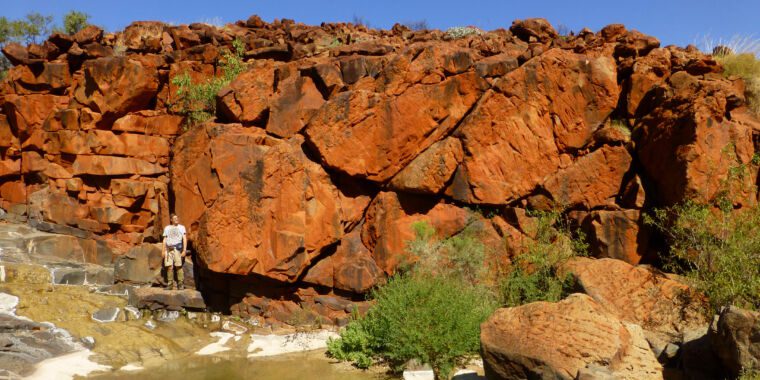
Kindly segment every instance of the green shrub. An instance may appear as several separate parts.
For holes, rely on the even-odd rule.
[[[709,298],[711,308],[710,313],[719,310],[721,306],[732,305],[757,310],[760,306],[760,232],[760,208],[756,206],[751,208],[734,211],[729,206],[722,210],[689,201],[683,204],[668,208],[655,210],[653,214],[645,217],[645,222],[654,226],[666,236],[670,244],[670,254],[666,259],[666,268],[684,274],[690,284]]]
[[[205,121],[213,117],[216,111],[216,96],[220,89],[225,86],[246,69],[246,65],[243,61],[244,43],[237,38],[233,43],[234,53],[227,50],[222,52],[222,58],[220,62],[220,70],[222,75],[207,79],[201,83],[193,83],[190,75],[186,73],[176,76],[171,80],[172,84],[178,87],[177,92],[178,100],[175,104],[179,107],[177,113],[186,117],[186,124],[191,126]]]
[[[535,218],[534,230],[529,234],[535,238],[524,243],[521,252],[514,260],[507,273],[500,278],[499,285],[500,304],[510,307],[538,301],[556,302],[560,300],[571,292],[573,285],[570,275],[561,275],[557,270],[559,265],[566,260],[575,256],[583,256],[587,254],[588,247],[582,235],[573,237],[560,212],[549,212],[537,211],[531,213]]]
[[[88,24],[89,15],[83,12],[74,11],[72,10],[64,15],[64,32],[67,34],[72,35],[85,28]]]
[[[406,247],[407,251],[417,259],[412,268],[405,269],[442,276],[456,277],[470,283],[477,283],[482,282],[485,271],[485,247],[479,238],[479,234],[475,223],[470,221],[462,232],[447,239],[439,240],[435,238],[436,231],[427,221],[420,221],[412,224],[412,228],[415,233],[415,239],[407,242]]]
[[[724,66],[724,75],[729,76],[736,76],[742,78],[745,83],[745,95],[747,99],[748,106],[755,114],[760,115],[760,61],[755,54],[749,53],[740,53],[736,54],[731,53],[717,56],[714,58]]]
[[[394,371],[401,371],[409,360],[416,359],[431,366],[437,379],[448,379],[453,370],[470,356],[477,354],[479,347],[479,326],[491,314],[495,307],[489,292],[485,288],[466,283],[455,277],[410,272],[398,275],[390,279],[387,284],[375,290],[372,295],[377,304],[363,318],[352,321],[337,340],[328,342],[328,354],[336,358],[353,361],[358,367],[367,368],[374,360],[381,360],[389,364]]]

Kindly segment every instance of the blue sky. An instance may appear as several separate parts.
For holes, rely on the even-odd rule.
[[[186,23],[211,20],[224,23],[247,19],[250,14],[259,14],[266,22],[278,18],[288,18],[309,24],[318,24],[323,21],[351,21],[356,15],[374,27],[389,28],[395,22],[426,21],[430,27],[441,29],[461,25],[474,25],[486,30],[509,26],[514,18],[545,17],[555,26],[562,24],[574,31],[586,26],[595,31],[610,23],[623,23],[630,29],[635,29],[659,38],[664,45],[673,44],[684,46],[707,37],[728,39],[735,35],[760,37],[760,0],[723,0],[719,2],[704,0],[650,0],[530,1],[426,0],[422,1],[374,0],[315,0],[309,1],[273,0],[245,1],[201,0],[168,1],[148,0],[0,0],[0,15],[12,18],[19,18],[32,11],[54,15],[59,23],[62,15],[73,8],[91,14],[91,21],[111,31],[120,30],[134,20],[158,20],[176,23]]]

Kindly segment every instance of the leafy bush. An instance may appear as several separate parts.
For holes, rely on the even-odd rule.
[[[485,247],[479,238],[475,223],[471,221],[461,233],[446,239],[440,240],[435,238],[435,229],[428,223],[424,221],[412,223],[412,228],[415,233],[415,239],[407,242],[407,251],[417,258],[412,269],[416,272],[422,272],[434,275],[455,277],[470,283],[476,283],[482,280],[485,268]]]
[[[247,68],[242,58],[245,51],[243,40],[236,39],[233,43],[234,53],[227,50],[222,52],[222,58],[220,62],[220,70],[222,75],[207,79],[201,83],[194,83],[188,73],[175,76],[171,81],[173,85],[177,86],[178,106],[178,113],[185,116],[187,125],[195,125],[213,117],[216,111],[216,96],[220,89],[225,86]]]
[[[683,273],[692,285],[707,296],[714,312],[723,306],[732,305],[752,309],[760,309],[760,232],[760,207],[756,206],[745,210],[734,211],[729,207],[721,210],[689,201],[683,204],[668,208],[655,210],[653,214],[645,217],[645,222],[656,227],[668,238],[670,245],[670,255],[666,264],[667,269]]]
[[[449,39],[458,39],[466,37],[472,35],[481,35],[484,33],[478,28],[470,26],[464,27],[459,26],[457,27],[452,27],[446,30],[446,37]]]
[[[63,24],[64,22],[64,32],[67,34],[72,35],[85,28],[88,24],[89,15],[85,13],[72,10],[64,15]]]
[[[523,252],[515,258],[512,266],[499,282],[499,290],[500,300],[503,305],[511,307],[538,301],[557,302],[570,293],[573,285],[570,275],[562,275],[558,273],[557,268],[563,261],[575,256],[583,256],[587,254],[588,247],[582,235],[573,237],[562,217],[561,213],[537,211],[531,213],[535,218],[534,230],[530,233],[534,238],[525,242],[519,251]]]
[[[461,364],[468,356],[476,354],[479,348],[479,326],[496,308],[486,288],[464,283],[459,278],[412,272],[398,275],[390,279],[387,284],[371,293],[377,304],[364,317],[351,322],[339,339],[328,343],[328,353],[335,358],[352,361],[361,368],[366,368],[375,360],[379,359],[388,363],[394,371],[400,371],[409,360],[416,359],[431,366],[437,379],[448,378],[456,366]]]

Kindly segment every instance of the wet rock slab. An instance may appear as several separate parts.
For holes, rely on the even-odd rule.
[[[205,309],[206,305],[200,292],[191,289],[179,290],[167,290],[159,288],[149,288],[137,288],[129,290],[129,304],[140,309],[160,310],[162,309],[176,311],[187,309]]]

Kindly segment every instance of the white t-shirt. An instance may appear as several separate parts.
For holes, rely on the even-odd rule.
[[[166,246],[174,246],[182,243],[183,237],[186,233],[186,230],[184,226],[180,224],[175,226],[170,224],[165,227],[163,233],[163,238],[164,236]]]

